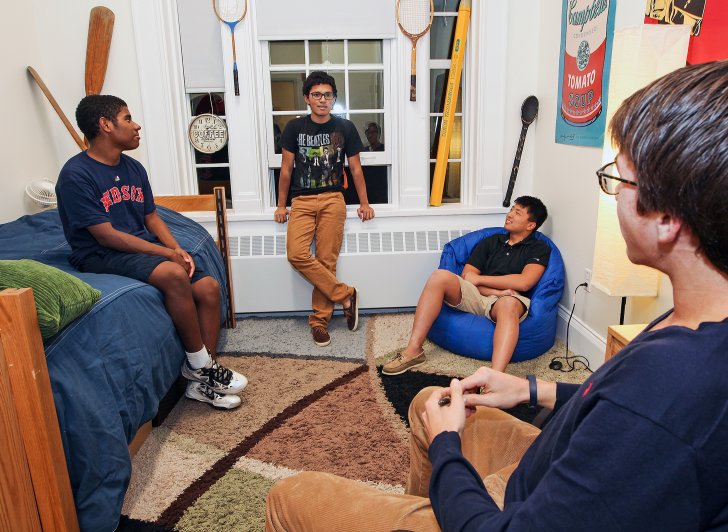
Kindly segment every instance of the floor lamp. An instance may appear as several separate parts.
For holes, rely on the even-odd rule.
[[[625,98],[655,79],[685,65],[690,34],[690,26],[647,25],[634,28],[629,28],[615,32],[613,46],[608,98],[607,123],[611,121],[611,116]],[[592,285],[611,296],[621,297],[620,324],[624,323],[627,296],[655,297],[658,293],[659,273],[654,269],[633,264],[627,257],[626,246],[621,234],[617,217],[615,196],[610,196],[600,192],[593,264]],[[607,139],[602,156],[605,163],[614,160],[615,152]]]

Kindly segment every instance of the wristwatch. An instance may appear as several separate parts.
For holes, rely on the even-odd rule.
[[[534,409],[538,406],[537,387],[537,381],[535,375],[526,375],[529,383],[529,407]]]

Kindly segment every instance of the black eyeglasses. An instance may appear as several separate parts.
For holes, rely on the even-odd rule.
[[[602,191],[609,195],[617,195],[618,193],[617,186],[621,183],[629,184],[636,187],[638,186],[637,182],[619,177],[616,161],[614,161],[604,165],[596,171],[600,187]]]
[[[334,97],[334,93],[332,92],[327,92],[323,93],[319,92],[310,92],[308,97],[315,99],[315,100],[319,100],[323,97],[324,99],[328,101],[333,99]]]

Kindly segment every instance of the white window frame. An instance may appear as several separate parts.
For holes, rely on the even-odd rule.
[[[428,84],[420,81],[417,102],[408,102],[411,42],[400,31],[389,47],[389,81],[384,83],[388,88],[388,116],[385,135],[391,166],[389,204],[378,207],[377,217],[393,216],[503,213],[502,201],[512,158],[504,154],[507,57],[504,42],[510,21],[508,2],[487,1],[474,3],[468,35],[465,63],[469,73],[464,101],[463,150],[468,155],[462,166],[461,203],[429,208],[429,95]],[[145,119],[149,168],[156,194],[189,194],[194,180],[187,137],[187,97],[184,87],[175,0],[131,0]],[[232,54],[228,27],[221,25],[227,114],[230,139],[231,186],[234,213],[252,219],[268,219],[274,206],[270,206],[267,139],[271,136],[264,91],[268,83],[262,83],[264,43],[256,39],[253,12],[236,29],[237,57],[241,83],[241,97],[234,96],[231,70]],[[430,41],[425,36],[418,44],[418,78],[428,72],[429,54],[424,52]]]

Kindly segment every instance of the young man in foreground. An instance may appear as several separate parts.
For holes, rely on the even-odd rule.
[[[547,209],[537,197],[523,196],[516,199],[506,218],[504,226],[508,233],[492,235],[483,239],[474,249],[460,275],[443,269],[434,270],[424,287],[417,305],[411,335],[407,346],[389,362],[383,366],[382,373],[386,375],[397,375],[424,363],[426,358],[422,347],[430,329],[440,312],[443,302],[454,309],[485,317],[494,322],[495,326],[491,359],[493,370],[504,371],[509,363],[518,340],[519,324],[527,315],[531,301],[522,294],[534,287],[544,273],[550,257],[550,247],[543,241],[536,238],[533,234],[547,218]]]
[[[616,162],[597,171],[603,191],[617,194],[619,220],[630,260],[664,271],[672,282],[674,309],[659,318],[580,386],[524,379],[485,368],[447,388],[422,390],[411,404],[411,465],[406,495],[392,495],[331,475],[309,472],[280,481],[268,495],[266,530],[532,530],[577,531],[652,530],[656,531],[723,530],[728,526],[728,462],[725,458],[728,435],[728,224],[728,61],[686,67],[661,78],[627,99],[611,121],[612,140],[619,152]],[[497,410],[528,402],[556,410],[543,432]]]
[[[126,103],[117,97],[105,95],[91,95],[81,100],[76,111],[77,124],[89,142],[89,149],[74,156],[62,167],[56,187],[59,213],[67,240],[72,250],[69,261],[78,270],[84,272],[118,274],[151,284],[163,293],[167,311],[170,315],[187,354],[182,373],[189,381],[186,391],[187,397],[227,409],[238,407],[241,401],[237,394],[245,388],[247,380],[243,375],[223,367],[211,358],[216,349],[220,325],[220,286],[214,278],[197,268],[192,257],[179,246],[166,224],[158,215],[146,171],[140,163],[122,152],[139,147],[141,126],[133,121]]]
[[[303,85],[303,96],[312,113],[288,122],[281,136],[282,160],[278,189],[278,199],[274,219],[281,224],[288,221],[287,240],[287,257],[292,266],[314,285],[312,300],[313,313],[308,319],[314,343],[322,348],[330,344],[328,323],[333,313],[335,302],[342,305],[348,328],[353,331],[358,327],[359,296],[356,289],[338,280],[336,276],[336,267],[343,238],[346,215],[346,208],[343,192],[346,179],[344,175],[344,159],[348,160],[349,168],[361,204],[357,211],[359,217],[363,222],[374,218],[374,211],[369,205],[359,154],[364,147],[352,121],[333,116],[331,112],[336,100],[337,92],[334,78],[324,72],[315,71],[308,76]],[[292,198],[290,213],[286,206],[289,191]],[[315,256],[311,252],[311,243],[315,243]]]

